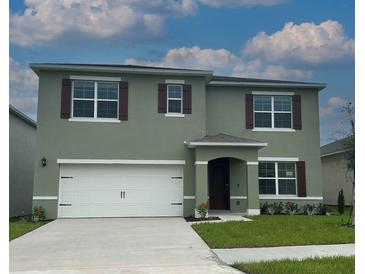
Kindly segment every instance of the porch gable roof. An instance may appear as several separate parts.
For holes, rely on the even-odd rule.
[[[189,148],[194,148],[198,146],[239,146],[260,147],[264,147],[268,145],[268,143],[252,139],[244,138],[230,135],[222,133],[214,135],[207,135],[202,138],[184,142],[188,147]]]

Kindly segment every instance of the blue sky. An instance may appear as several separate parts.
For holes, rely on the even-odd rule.
[[[122,63],[182,67],[191,67],[215,70],[215,74],[247,77],[296,80],[327,83],[328,87],[320,93],[321,144],[330,142],[334,133],[346,130],[347,126],[341,107],[346,101],[354,101],[354,1],[326,0],[317,1],[307,0],[159,0],[152,1],[102,0],[79,1],[75,0],[12,0],[10,4],[10,103],[36,120],[37,86],[37,78],[28,68],[27,63],[32,62]]]

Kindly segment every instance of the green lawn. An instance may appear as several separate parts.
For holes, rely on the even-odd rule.
[[[261,247],[299,245],[322,244],[354,243],[355,237],[355,233],[354,229],[340,226],[340,220],[339,216],[320,216],[296,215],[292,216],[284,215],[275,215],[273,216],[265,215],[250,217],[254,221],[237,221],[218,223],[209,223],[195,224],[192,226],[204,241],[212,248]]]
[[[10,241],[27,233],[43,225],[48,222],[36,222],[38,223],[29,222],[27,217],[18,217],[14,218],[9,219],[9,239]]]
[[[343,257],[339,257],[317,258],[311,258],[303,260],[291,260],[289,259],[264,262],[250,263],[238,263],[232,266],[238,269],[243,271],[248,274],[326,274],[326,273],[330,274],[334,273],[339,274],[350,274],[355,273],[355,257]]]

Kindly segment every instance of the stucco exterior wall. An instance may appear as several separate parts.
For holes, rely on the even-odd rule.
[[[201,77],[184,77],[133,75],[122,75],[123,79],[129,82],[129,109],[128,120],[115,123],[72,122],[65,119],[60,119],[61,80],[72,75],[82,75],[82,73],[75,73],[43,71],[40,75],[38,103],[38,132],[34,192],[34,196],[58,196],[59,166],[56,162],[58,158],[74,159],[132,159],[155,160],[185,160],[184,173],[184,196],[195,196],[194,171],[194,153],[184,145],[184,141],[200,138],[206,134],[205,107],[205,79]],[[184,118],[167,117],[157,111],[158,93],[158,83],[164,83],[166,79],[184,79],[186,84],[192,84],[192,114],[186,114]],[[52,206],[47,209],[49,218],[57,218],[56,207]],[[192,213],[191,201],[186,201],[184,210]],[[47,167],[42,167],[39,160],[43,157],[47,157]],[[122,76],[113,74],[95,74],[87,73],[87,75],[106,76]],[[34,201],[34,205],[42,205],[45,201]],[[57,201],[48,201],[48,204],[57,204]]]
[[[206,166],[196,167],[195,161],[207,161],[221,157],[231,157],[247,161],[257,161],[257,157],[297,157],[302,161],[306,161],[307,196],[322,196],[322,190],[319,151],[319,132],[318,93],[314,90],[290,90],[302,95],[302,119],[303,129],[295,132],[257,132],[245,129],[245,93],[253,91],[246,88],[222,87],[207,86],[205,77],[180,77],[125,74],[88,73],[57,71],[41,71],[39,86],[38,119],[38,130],[34,192],[34,196],[58,196],[59,165],[55,162],[60,158],[89,159],[127,159],[150,160],[185,160],[184,171],[184,196],[197,197],[195,200],[191,198],[184,200],[184,215],[191,215],[199,199],[206,201],[206,185],[196,185],[196,181],[204,181],[207,173]],[[72,122],[65,119],[60,119],[61,79],[83,74],[99,76],[120,77],[129,83],[128,121],[112,123]],[[158,92],[156,87],[160,83],[164,83],[166,79],[181,79],[192,86],[192,114],[186,114],[184,118],[167,117],[157,111]],[[251,200],[241,201],[237,205],[237,199],[231,201],[231,209],[244,210],[250,204],[250,209],[258,209],[258,197],[257,166],[251,166],[243,171],[236,161],[231,161],[231,196],[251,196]],[[194,140],[209,134],[217,134],[224,133],[268,142],[268,147],[262,149],[250,148],[238,149],[238,148],[190,149],[184,145],[184,141]],[[57,200],[53,201],[34,201],[34,205],[46,205],[49,218],[57,218]],[[42,167],[39,160],[43,157],[47,157],[47,167]],[[251,177],[252,185],[245,184]],[[243,182],[237,188],[238,181]]]
[[[326,156],[321,158],[322,166],[322,171],[323,187],[324,203],[332,205],[337,205],[338,193],[342,188],[344,192],[345,202],[346,205],[351,205],[352,197],[352,176],[347,172],[346,161],[346,153],[340,153],[332,155]]]
[[[9,113],[9,217],[28,215],[32,212],[33,181],[34,171],[35,148],[36,144],[36,128],[25,122],[22,119],[10,112]]]
[[[256,88],[252,89],[239,87],[217,87],[207,86],[207,115],[207,134],[213,134],[223,133],[241,137],[249,138],[269,143],[268,146],[262,149],[258,150],[258,157],[298,157],[300,161],[306,161],[306,172],[307,196],[318,197],[322,197],[322,189],[320,153],[319,118],[318,93],[316,90],[304,89],[292,89]],[[262,132],[246,129],[246,122],[245,97],[246,93],[251,93],[253,90],[258,91],[290,91],[295,93],[301,95],[302,107],[302,130],[297,130],[294,132]]]

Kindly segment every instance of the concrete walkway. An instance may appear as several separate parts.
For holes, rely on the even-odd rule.
[[[336,245],[318,245],[296,246],[271,247],[253,248],[244,248],[222,249],[213,249],[214,253],[216,253],[219,258],[228,264],[232,264],[236,262],[265,261],[289,258],[294,259],[301,259],[318,256],[320,257],[335,256],[350,256],[355,254],[355,244],[340,244]]]
[[[241,273],[227,265],[219,259],[183,218],[109,218],[105,219],[58,219],[10,242],[10,251],[10,273],[33,274],[37,273],[46,274],[98,274],[131,273],[139,274],[146,273],[227,273]]]

